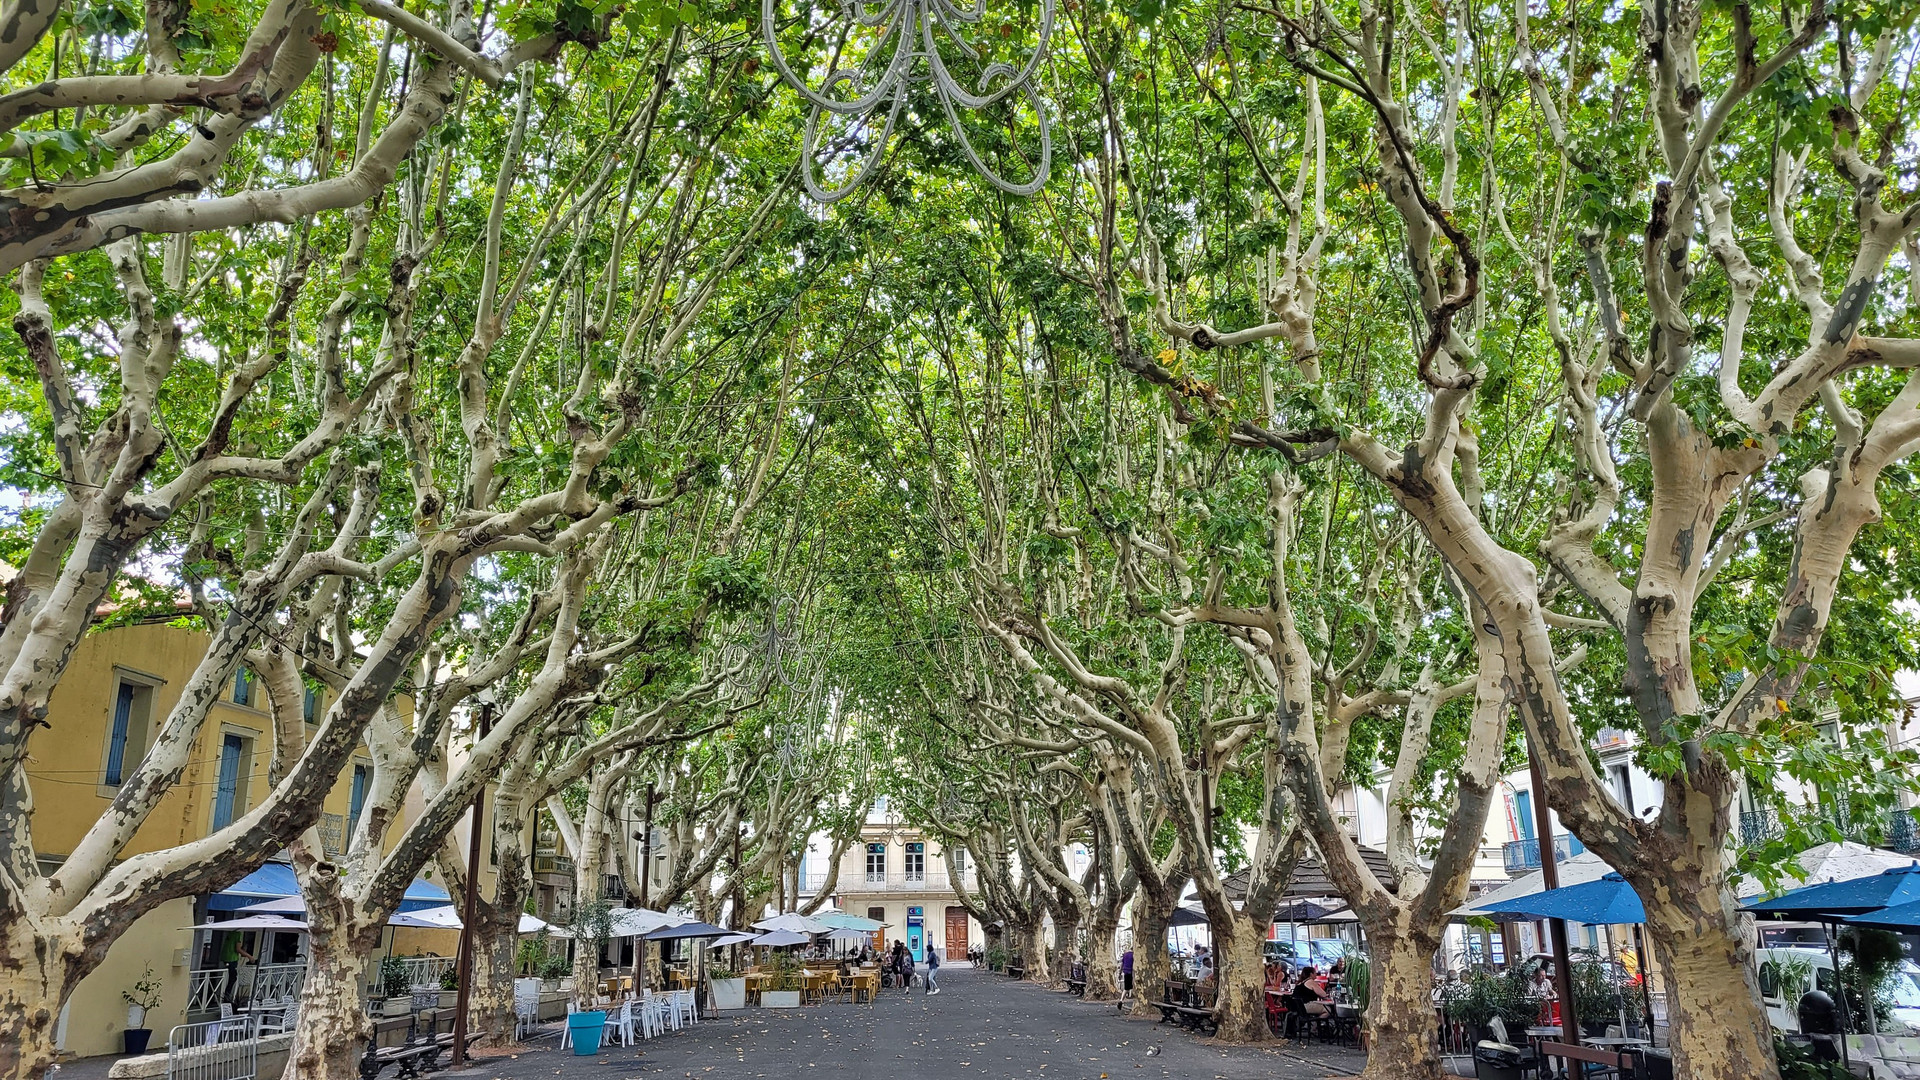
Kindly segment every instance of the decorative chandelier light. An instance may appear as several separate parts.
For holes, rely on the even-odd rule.
[[[1019,67],[1001,61],[983,65],[973,91],[966,89],[950,69],[937,44],[943,39],[972,62],[982,57],[962,31],[984,20],[986,0],[976,0],[967,8],[948,0],[840,0],[840,41],[862,30],[876,33],[873,48],[857,67],[833,69],[817,89],[796,75],[776,40],[776,0],[762,0],[762,33],[772,61],[782,78],[812,106],[805,129],[801,178],[809,195],[821,203],[831,203],[853,192],[865,181],[886,149],[914,80],[931,80],[953,134],[969,162],[988,181],[1005,192],[1023,196],[1037,192],[1048,179],[1051,156],[1050,121],[1043,102],[1031,80],[1045,55],[1053,26],[1054,0],[1042,0],[1038,40],[1030,57]],[[984,163],[961,125],[960,110],[983,110],[1017,95],[1023,96],[1039,121],[1040,155],[1030,180],[1009,181]],[[887,113],[863,160],[844,183],[831,189],[822,187],[815,163],[823,112],[853,119],[852,129],[872,129],[874,114],[884,107]]]

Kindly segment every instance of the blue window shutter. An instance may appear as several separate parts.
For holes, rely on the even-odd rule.
[[[1530,792],[1524,791],[1517,791],[1514,796],[1517,815],[1519,819],[1518,823],[1521,830],[1521,839],[1530,840],[1535,838],[1534,814],[1532,810]]]
[[[138,687],[124,682],[119,685],[113,716],[105,775],[103,783],[107,785],[119,785],[122,781],[125,759],[126,744],[129,736],[131,709]]]
[[[251,672],[244,666],[236,670],[234,682],[233,701],[241,705],[251,705],[252,699]]]
[[[343,839],[343,846],[350,846],[352,836],[357,827],[357,822],[363,810],[369,778],[369,768],[364,765],[355,765],[351,782],[347,834]]]
[[[228,734],[224,737],[219,766],[214,809],[213,828],[217,830],[230,824],[234,816],[241,754],[243,747],[243,741],[240,736]]]

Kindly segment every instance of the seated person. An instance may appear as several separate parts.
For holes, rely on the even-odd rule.
[[[1299,979],[1289,996],[1291,1008],[1310,1016],[1327,1016],[1331,1014],[1331,1007],[1326,994],[1321,987],[1320,977],[1316,969],[1311,965],[1302,969]]]

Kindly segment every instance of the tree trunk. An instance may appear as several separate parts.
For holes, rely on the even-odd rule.
[[[1700,893],[1687,893],[1677,888],[1639,889],[1643,898],[1660,897],[1647,903],[1647,933],[1667,978],[1669,1034],[1676,1075],[1695,1080],[1732,1080],[1755,1077],[1777,1077],[1779,1073],[1752,962],[1752,938],[1743,926],[1730,893],[1720,892],[1721,905],[1699,904]]]
[[[1054,940],[1049,965],[1050,983],[1060,983],[1072,977],[1073,968],[1079,954],[1078,946],[1079,914],[1070,908],[1063,913],[1056,913],[1053,923],[1054,929]]]
[[[1366,1013],[1366,1027],[1371,1039],[1364,1080],[1438,1080],[1443,1075],[1437,1053],[1436,1023],[1432,997],[1432,958],[1437,945],[1407,935],[1377,934],[1369,928],[1367,938],[1372,966],[1370,1000]]]
[[[358,1059],[371,1032],[362,991],[365,975],[365,956],[375,946],[357,947],[353,935],[337,924],[329,931],[315,930],[311,936],[309,966],[302,992],[294,1040],[283,1075],[284,1080],[350,1080],[357,1076]]]
[[[1273,1038],[1265,1012],[1265,976],[1263,950],[1264,926],[1236,917],[1229,935],[1222,936],[1216,928],[1214,949],[1217,994],[1215,1013],[1219,1025],[1217,1037],[1225,1041],[1256,1042]]]
[[[1115,937],[1117,923],[1117,912],[1110,915],[1098,915],[1089,923],[1084,997],[1091,1001],[1105,1001],[1117,999],[1120,995]]]
[[[10,1080],[37,1080],[44,1075],[55,1058],[54,1038],[59,1010],[66,996],[70,967],[59,940],[24,932],[27,920],[15,920],[16,933],[6,940],[5,962],[0,964],[0,1076]]]
[[[473,1009],[480,1019],[480,1027],[486,1034],[486,1045],[498,1047],[511,1044],[516,1027],[514,1012],[514,985],[519,942],[517,931],[518,917],[513,914],[503,928],[500,920],[494,920],[476,929],[475,946]]]
[[[1043,920],[1037,919],[1018,927],[1021,946],[1021,960],[1024,967],[1024,979],[1044,984],[1049,981],[1048,954],[1045,941]]]
[[[1171,964],[1166,939],[1171,910],[1177,901],[1167,896],[1156,895],[1150,890],[1143,888],[1137,892],[1133,908],[1132,948],[1134,953],[1133,967],[1135,986],[1132,1015],[1143,1017],[1158,1017],[1156,1004],[1171,973]]]

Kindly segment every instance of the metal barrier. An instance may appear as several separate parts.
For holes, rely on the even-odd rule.
[[[167,1080],[253,1080],[257,1073],[258,1019],[250,1016],[227,1018],[177,1026],[170,1030],[167,1047]]]
[[[307,968],[303,963],[265,965],[255,969],[249,1001],[256,1003],[282,1001],[297,998],[303,986]]]
[[[1468,1059],[1466,1069],[1452,1068],[1453,1072],[1459,1075],[1471,1075],[1473,1071],[1471,1063],[1474,1046],[1470,1031],[1466,1025],[1448,1018],[1443,1010],[1436,1009],[1439,1038],[1439,1052],[1444,1057],[1455,1057]]]
[[[223,967],[214,969],[197,969],[190,972],[189,993],[187,1013],[216,1010],[226,998],[227,970]]]

